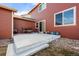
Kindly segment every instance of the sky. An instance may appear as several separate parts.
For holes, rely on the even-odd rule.
[[[8,6],[12,8],[15,8],[18,12],[14,14],[18,15],[22,15],[27,13],[37,4],[35,3],[1,3],[4,5]]]

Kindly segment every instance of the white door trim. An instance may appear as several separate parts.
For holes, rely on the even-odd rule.
[[[39,22],[43,22],[44,24],[44,31],[41,32],[46,32],[46,20],[42,20],[38,21],[38,29],[40,33],[39,26]]]
[[[13,37],[13,31],[14,29],[13,30],[14,26],[13,20],[14,22],[13,15],[13,11],[12,13],[12,39]]]

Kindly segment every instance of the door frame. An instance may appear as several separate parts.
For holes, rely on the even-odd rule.
[[[39,27],[40,29],[39,25],[40,27],[39,23],[41,22],[45,23],[44,24],[43,28],[44,26],[44,31],[41,32],[46,32],[46,20],[41,20],[37,22],[38,24],[38,30],[40,33]]]

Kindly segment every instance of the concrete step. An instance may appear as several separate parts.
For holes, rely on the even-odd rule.
[[[49,45],[48,44],[44,44],[39,46],[25,51],[18,54],[15,52],[14,44],[12,43],[13,44],[9,44],[8,47],[7,51],[6,56],[28,56],[32,55],[37,52],[45,48],[49,47]]]

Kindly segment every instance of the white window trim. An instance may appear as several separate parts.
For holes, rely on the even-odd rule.
[[[45,2],[46,6],[44,9],[40,10],[39,9],[39,8],[42,3],[41,3],[38,8],[38,12],[41,12],[46,9],[47,5]]]
[[[74,6],[74,7],[66,9],[62,11],[55,13],[54,14],[54,27],[58,27],[67,26],[75,26],[76,24],[76,6]],[[56,20],[55,16],[60,13],[63,13],[69,10],[72,10],[70,9],[74,9],[74,15],[73,13],[74,17],[74,23],[72,24],[64,24],[64,19],[63,21],[62,19],[63,23],[62,21],[63,24],[61,25],[56,25]],[[63,14],[61,15],[63,16]],[[63,17],[63,18],[64,18],[65,17]]]

